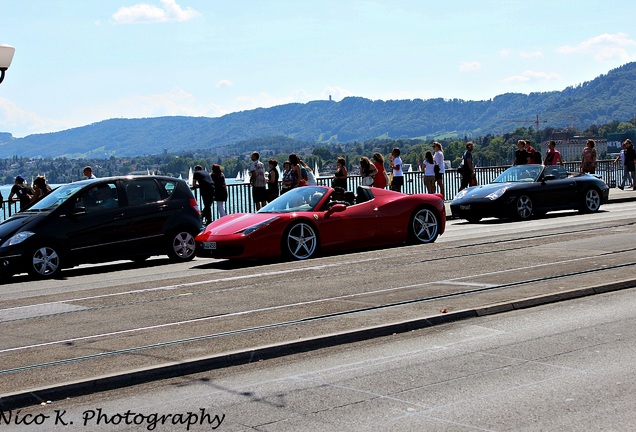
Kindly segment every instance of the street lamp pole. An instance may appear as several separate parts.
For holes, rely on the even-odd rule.
[[[11,46],[3,44],[0,44],[0,84],[4,79],[6,70],[8,69],[11,64],[15,50],[15,48]]]

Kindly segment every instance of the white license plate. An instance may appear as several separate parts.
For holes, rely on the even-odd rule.
[[[208,250],[215,250],[217,249],[217,245],[216,242],[204,242],[203,245],[203,249]]]
[[[460,210],[470,210],[470,205],[460,205]]]

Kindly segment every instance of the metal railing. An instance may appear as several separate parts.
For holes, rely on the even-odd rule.
[[[251,186],[245,182],[238,184],[228,184],[228,200],[226,204],[226,213],[247,213],[255,211],[251,195]],[[623,176],[623,167],[613,163],[613,160],[601,160],[596,163],[596,173],[611,187],[615,187]],[[423,172],[404,172],[404,181],[403,192],[407,194],[414,194],[427,193],[422,176]],[[444,194],[446,200],[452,200],[459,190],[461,179],[456,169],[447,169],[444,174]],[[488,184],[511,165],[500,166],[476,167],[475,172],[478,184]],[[15,202],[9,203],[5,200],[2,204],[0,211],[0,220],[6,219],[19,210],[19,204]],[[349,175],[347,179],[347,189],[353,191],[361,184],[361,177],[357,175]],[[565,166],[570,171],[579,171],[580,162],[566,162]],[[331,177],[322,177],[317,179],[318,185],[331,185]],[[213,207],[213,218],[217,217],[215,208]],[[197,199],[201,203],[199,197],[195,192]]]

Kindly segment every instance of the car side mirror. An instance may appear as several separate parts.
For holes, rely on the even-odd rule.
[[[543,180],[546,181],[551,180],[555,180],[556,178],[556,176],[552,174],[550,174],[545,176],[544,175]]]
[[[334,213],[344,212],[346,210],[347,206],[343,204],[336,204],[331,207],[330,207],[326,213],[326,216],[328,216]]]

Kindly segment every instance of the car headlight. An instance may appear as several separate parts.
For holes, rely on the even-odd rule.
[[[279,216],[276,216],[249,227],[243,230],[242,235],[246,236],[254,232],[259,229],[268,225],[279,218]]]
[[[454,198],[457,199],[457,198],[461,198],[466,195],[466,194],[468,191],[468,189],[463,189],[456,194]]]
[[[506,187],[499,189],[486,196],[486,198],[491,200],[495,200],[499,198],[506,192],[507,188]]]
[[[3,243],[2,247],[6,247],[19,244],[36,233],[29,231],[22,231],[17,233],[16,233]]]

